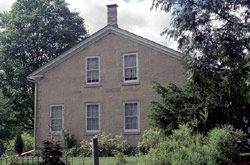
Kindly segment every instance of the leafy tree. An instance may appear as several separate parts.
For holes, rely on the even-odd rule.
[[[0,75],[0,87],[5,97],[9,99],[9,104],[14,112],[18,125],[25,129],[33,129],[33,105],[34,85],[26,79],[29,74],[60,54],[83,40],[88,36],[84,25],[84,21],[77,12],[71,12],[68,8],[65,0],[17,0],[12,6],[11,10],[0,14],[0,63],[4,73]]]
[[[21,136],[21,133],[19,133],[16,137],[14,145],[15,151],[16,152],[20,155],[23,151],[24,147],[24,143]]]
[[[179,44],[179,48],[184,54],[183,60],[187,70],[186,74],[188,80],[187,85],[181,88],[177,88],[175,93],[174,91],[168,99],[167,95],[172,87],[163,88],[168,91],[165,93],[166,107],[158,108],[164,113],[166,109],[173,111],[173,106],[178,105],[175,110],[178,114],[181,110],[191,111],[187,113],[198,113],[202,107],[206,107],[208,113],[207,120],[207,127],[211,129],[218,124],[228,123],[232,124],[235,128],[241,128],[245,134],[245,140],[250,137],[248,130],[250,126],[250,85],[250,21],[250,4],[248,0],[219,0],[215,1],[205,0],[153,0],[152,9],[159,9],[168,12],[172,12],[172,18],[171,27],[161,33],[177,40]],[[191,89],[197,93],[184,93],[183,103],[178,100],[183,91],[187,91]],[[165,118],[162,123],[168,126],[170,122],[178,122],[178,120],[173,120]],[[187,100],[193,97],[199,100],[198,105],[195,103],[189,103]],[[153,117],[154,122],[158,121],[159,117]],[[191,109],[186,108],[194,105]]]

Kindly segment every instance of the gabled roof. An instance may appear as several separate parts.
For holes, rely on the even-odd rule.
[[[127,39],[138,43],[145,46],[149,47],[162,53],[175,58],[180,59],[182,56],[179,52],[157,43],[127,31],[119,28],[118,27],[114,27],[110,25],[108,25],[103,28],[95,33],[85,40],[81,42],[67,51],[62,54],[49,62],[35,71],[28,75],[28,80],[32,81],[41,78],[45,72],[56,66],[72,56],[76,54],[95,42],[111,33],[123,37]]]

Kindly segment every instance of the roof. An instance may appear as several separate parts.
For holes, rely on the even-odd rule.
[[[104,37],[110,34],[115,34],[122,37],[140,44],[151,48],[169,56],[179,59],[182,57],[181,53],[179,53],[179,52],[162,45],[132,33],[117,27],[114,27],[110,25],[106,26],[95,33],[88,38],[78,44],[65,52],[49,62],[30,74],[27,78],[31,81],[38,79],[42,77],[44,73],[61,63],[67,59],[81,51],[95,42]]]

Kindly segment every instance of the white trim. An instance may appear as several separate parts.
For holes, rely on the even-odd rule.
[[[123,131],[126,132],[140,132],[140,102],[138,101],[124,101],[123,104]],[[138,121],[137,119],[138,125],[138,129],[126,129],[125,126],[125,104],[129,104],[130,103],[137,103],[137,117]]]
[[[61,133],[61,129],[60,131],[52,131],[51,116],[52,118],[52,107],[56,107],[61,106],[62,108],[62,131],[64,128],[64,105],[62,104],[52,104],[50,105],[50,109],[49,124],[49,132],[52,133]]]
[[[100,56],[86,56],[85,59],[85,84],[89,85],[100,84]],[[98,82],[89,82],[91,83],[87,82],[87,60],[92,58],[97,58],[98,60]]]
[[[100,103],[85,103],[85,129],[86,133],[96,133],[100,132],[101,128],[100,130],[101,127],[100,118]],[[97,127],[100,129],[96,130],[87,130],[87,106],[90,105],[98,105],[98,122],[99,126]]]
[[[95,42],[104,37],[112,33],[130,40],[136,42],[145,46],[153,49],[169,56],[173,57],[179,60],[182,56],[180,52],[174,50],[162,45],[147,39],[134,34],[122,29],[108,25],[103,28],[92,35],[88,38],[81,42],[77,45],[73,47],[56,58],[52,60],[43,66],[39,68],[35,71],[28,75],[28,80],[37,79],[36,75],[37,77],[41,76],[46,72],[57,65],[74,55],[81,51]]]
[[[132,53],[126,53],[122,54],[122,58],[123,64],[122,63],[123,73],[123,83],[132,83],[139,82],[139,66],[138,57],[138,53],[136,52]],[[125,80],[125,59],[124,61],[125,56],[129,56],[130,55],[135,55],[136,57],[136,75],[137,79],[135,80]]]

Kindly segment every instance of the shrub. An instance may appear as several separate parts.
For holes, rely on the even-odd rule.
[[[64,144],[66,150],[68,150],[75,146],[76,144],[76,140],[74,139],[74,135],[70,134],[67,130],[62,130],[61,134]]]
[[[150,148],[152,148],[156,147],[156,145],[160,142],[162,138],[160,137],[162,137],[160,131],[161,130],[152,129],[148,129],[150,130],[145,130],[143,135],[142,137],[142,141],[138,143],[138,148],[140,152],[147,153],[149,152]]]
[[[21,134],[18,134],[16,137],[14,145],[15,152],[19,154],[20,155],[23,151],[24,147],[24,143],[22,139]]]
[[[174,164],[172,165],[181,164],[214,164],[212,165],[221,164],[232,164],[238,161],[240,157],[239,153],[239,149],[235,141],[235,140],[240,138],[243,134],[239,131],[234,131],[231,126],[227,126],[215,128],[209,132],[207,136],[201,134],[193,131],[193,128],[187,125],[180,125],[178,129],[174,130],[172,135],[162,139],[160,142],[150,149],[147,155],[141,158],[139,164],[146,164],[150,165],[157,164]]]
[[[34,143],[34,138],[29,134],[25,132],[23,133],[22,133],[21,137],[22,137],[24,144],[24,152],[32,150],[34,146],[33,147]]]
[[[43,141],[43,147],[42,154],[43,162],[40,164],[45,165],[54,165],[54,164],[58,165],[62,165],[66,164],[64,163],[60,160],[62,156],[61,148],[58,142],[54,142],[47,140],[45,141]]]
[[[8,159],[8,161],[7,165],[18,165],[18,157],[14,155],[10,155]]]
[[[70,148],[68,153],[73,156],[75,157],[79,155],[79,151],[77,147],[76,146],[72,147],[71,150]]]
[[[115,164],[118,165],[123,165],[127,164],[127,162],[125,158],[124,159],[124,154],[120,152],[116,154],[114,158]]]
[[[95,135],[91,140],[91,142],[85,140],[81,141],[81,145],[80,149],[84,156],[91,156],[92,154],[92,139],[94,138],[98,138],[98,146],[99,156],[102,157],[113,156],[118,152],[122,152],[124,155],[125,153],[127,154],[132,150],[131,146],[127,144],[125,140],[122,140],[122,136],[120,135],[114,135],[102,133],[101,134]]]

